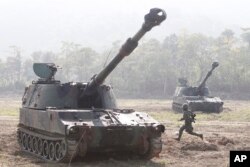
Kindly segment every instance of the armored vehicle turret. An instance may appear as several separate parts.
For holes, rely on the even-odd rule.
[[[210,96],[210,93],[208,87],[206,87],[206,83],[209,77],[211,76],[214,69],[219,66],[219,62],[213,62],[212,67],[200,84],[196,87],[188,86],[187,81],[186,79],[182,78],[179,79],[179,86],[176,87],[175,93],[173,97],[172,108],[174,111],[181,112],[182,110],[182,105],[186,103],[189,105],[189,109],[193,111],[214,112],[218,113],[222,111],[223,109],[223,104],[222,100],[218,97],[214,97]]]
[[[164,11],[155,7],[144,17],[145,21],[139,31],[131,38],[129,38],[121,48],[119,52],[113,59],[101,72],[94,76],[90,82],[74,82],[62,83],[54,78],[58,67],[52,63],[34,63],[33,68],[35,73],[39,78],[26,88],[22,100],[22,106],[20,109],[20,119],[17,132],[18,136],[18,141],[22,150],[37,156],[47,161],[58,162],[69,162],[75,159],[75,157],[83,157],[89,152],[102,152],[113,151],[111,152],[122,151],[131,152],[142,158],[149,159],[159,155],[162,149],[161,135],[164,131],[165,127],[147,114],[129,109],[119,109],[111,86],[104,84],[104,80],[108,76],[124,57],[129,55],[137,46],[139,41],[143,36],[147,32],[166,19],[166,15]]]

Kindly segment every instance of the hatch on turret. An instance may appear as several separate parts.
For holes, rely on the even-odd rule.
[[[55,81],[54,76],[57,71],[57,67],[58,68],[54,63],[34,63],[33,66],[34,73],[39,77],[40,77],[38,81],[35,82],[42,83],[53,83],[58,82],[60,81]]]

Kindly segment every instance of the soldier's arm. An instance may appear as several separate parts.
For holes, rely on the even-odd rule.
[[[185,120],[185,117],[186,113],[184,111],[183,116],[179,121],[181,121]]]
[[[184,120],[183,116],[180,120],[179,118],[179,121],[183,121]]]

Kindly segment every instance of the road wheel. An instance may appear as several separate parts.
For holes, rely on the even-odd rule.
[[[37,145],[37,151],[39,155],[42,155],[43,153],[43,142],[41,138],[38,138]]]
[[[38,138],[37,137],[33,137],[33,143],[32,141],[33,145],[33,152],[37,154],[38,154]]]
[[[53,161],[55,157],[55,147],[54,142],[50,142],[49,147],[49,159]]]
[[[46,160],[48,158],[49,152],[49,145],[47,140],[44,140],[43,143],[43,148],[42,146],[43,150],[43,156]]]
[[[32,136],[30,135],[29,134],[27,138],[28,142],[27,140],[28,146],[28,151],[32,152],[33,151],[32,144]]]
[[[63,156],[62,152],[62,148],[60,147],[62,147],[60,143],[58,142],[56,142],[55,147],[55,159],[56,161],[60,161],[61,160]]]
[[[22,149],[27,150],[28,148],[28,143],[27,136],[24,132],[23,134],[22,137]]]
[[[63,140],[61,143],[61,149],[62,157],[64,157],[66,155],[67,151],[67,145],[65,141]]]

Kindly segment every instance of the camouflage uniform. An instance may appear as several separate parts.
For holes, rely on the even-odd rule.
[[[180,121],[184,120],[185,122],[185,124],[181,127],[179,131],[179,135],[177,139],[176,140],[180,141],[182,134],[184,130],[188,133],[192,135],[194,135],[200,137],[202,140],[203,138],[203,136],[204,135],[200,134],[193,132],[192,122],[195,122],[195,118],[194,120],[195,115],[190,111],[188,111],[188,106],[189,105],[185,104],[183,106],[183,118],[180,119]]]

